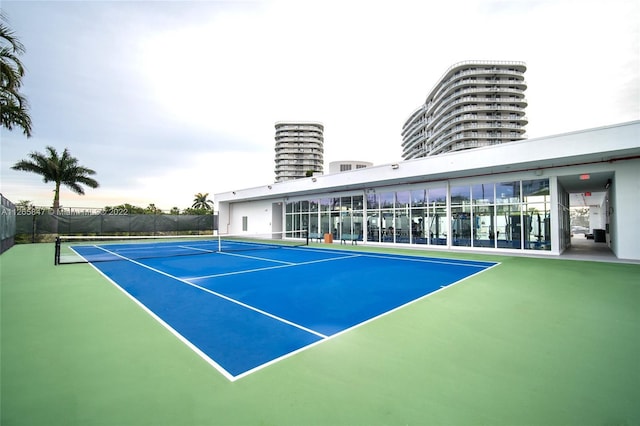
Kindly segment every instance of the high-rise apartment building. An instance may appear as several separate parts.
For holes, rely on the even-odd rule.
[[[323,134],[324,126],[317,122],[278,122],[274,125],[276,130],[275,137],[275,181],[278,182],[306,177],[308,172],[313,172],[322,174],[324,161],[323,156]]]
[[[426,102],[410,115],[402,128],[402,158],[406,160],[525,139],[525,126],[528,122],[524,112],[527,104],[524,94],[527,87],[524,77],[526,66],[523,62],[489,61],[466,61],[452,65],[427,96]]]

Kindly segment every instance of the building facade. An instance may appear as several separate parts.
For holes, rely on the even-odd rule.
[[[324,150],[323,146],[324,142],[323,134],[324,128],[322,124],[317,122],[276,122],[275,127],[275,181],[279,182],[303,178],[311,172],[318,174],[323,174],[324,157],[323,159]]]
[[[402,158],[406,160],[457,151],[505,143],[525,139],[525,126],[527,122],[525,111],[527,104],[524,93],[527,87],[524,77],[526,66],[523,62],[483,61],[468,61],[455,64],[449,68],[428,95],[425,103],[412,113],[405,123],[402,130]]]
[[[365,168],[347,173],[332,174],[215,194],[221,234],[290,232],[289,236],[301,235],[300,230],[321,235],[332,234],[335,242],[354,237],[360,244],[389,245],[442,250],[470,250],[509,253],[514,252],[559,255],[571,246],[571,194],[603,193],[595,207],[602,217],[597,225],[604,239],[600,244],[606,244],[618,258],[640,260],[640,228],[636,225],[640,194],[640,121],[458,152]]]

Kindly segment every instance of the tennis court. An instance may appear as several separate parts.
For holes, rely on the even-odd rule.
[[[492,262],[432,258],[312,248],[289,243],[282,245],[270,241],[228,240],[223,238],[213,239],[196,238],[178,241],[98,243],[70,246],[71,250],[94,265],[99,271],[232,382],[273,363],[404,306],[496,265]]]
[[[495,262],[499,265],[361,326],[337,334],[236,381],[228,380],[90,265],[53,266],[53,244],[19,244],[0,256],[1,326],[1,402],[0,423],[10,425],[292,425],[394,425],[398,424],[507,425],[571,425],[640,424],[638,363],[640,323],[638,274],[640,265],[524,257],[430,252],[348,246],[342,248],[372,255],[417,255]],[[321,250],[332,246],[317,244],[307,248]]]

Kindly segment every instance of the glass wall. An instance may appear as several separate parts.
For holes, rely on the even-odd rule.
[[[471,232],[471,205],[470,186],[451,186],[451,221],[452,245],[457,246],[471,246],[472,233]]]
[[[495,187],[496,215],[496,235],[498,248],[511,248],[518,249],[522,248],[522,223],[520,191],[520,181],[511,181],[507,182],[496,183]]]
[[[286,231],[299,231],[306,230],[310,233],[323,234],[331,233],[335,239],[340,239],[344,234],[356,235],[358,240],[363,241],[363,197],[362,195],[328,198],[321,198],[299,201],[286,201],[285,221]],[[294,236],[301,235],[294,232]]]
[[[495,187],[494,183],[487,182],[471,185],[472,209],[473,225],[472,230],[473,238],[472,243],[474,247],[479,247],[496,248],[496,219],[495,196]]]
[[[413,185],[405,189],[391,190],[380,190],[372,189],[356,194],[287,202],[285,222],[287,232],[308,229],[310,233],[332,234],[336,241],[346,235],[355,236],[356,240],[380,243],[431,245],[445,245],[480,248],[499,248],[537,250],[551,250],[550,210],[549,179],[494,182],[486,181],[461,185],[452,185],[448,191],[446,186],[424,187]]]
[[[548,179],[540,179],[536,180],[522,181],[523,197],[523,208],[527,221],[527,225],[525,229],[525,249],[546,250],[551,250],[551,203]]]
[[[421,188],[396,191],[388,191],[377,193],[371,189],[367,195],[366,223],[367,229],[367,241],[406,244],[446,244],[447,227],[446,222],[446,188],[431,189]]]
[[[429,215],[428,224],[429,222],[429,243],[435,245],[446,245],[448,228],[447,223],[447,190],[445,186],[440,188],[433,188],[428,190],[429,207],[428,211]]]

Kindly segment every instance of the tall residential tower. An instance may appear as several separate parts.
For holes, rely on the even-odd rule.
[[[306,177],[308,173],[313,172],[322,174],[324,161],[323,156],[323,134],[324,126],[317,122],[276,122],[275,127],[275,168],[276,182],[284,181]]]
[[[402,129],[402,156],[405,160],[526,139],[525,128],[527,121],[525,110],[527,103],[524,94],[527,87],[524,77],[526,66],[523,62],[489,61],[466,61],[452,65],[427,96],[426,102],[410,115]]]

